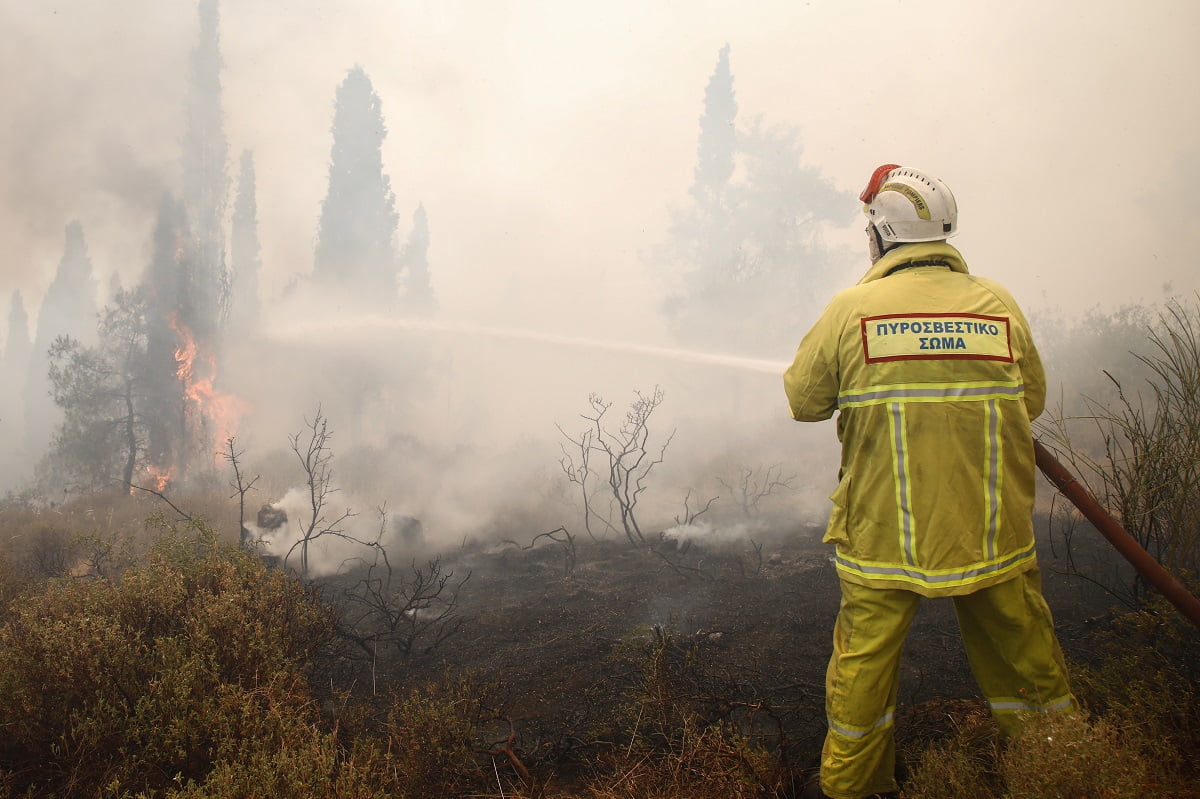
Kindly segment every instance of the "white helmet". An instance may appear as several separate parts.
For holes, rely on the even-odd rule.
[[[943,240],[957,233],[957,205],[952,193],[942,181],[917,170],[888,163],[875,170],[866,190],[859,196],[864,205],[864,212],[881,237],[885,245]]]

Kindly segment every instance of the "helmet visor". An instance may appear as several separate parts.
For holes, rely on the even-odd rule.
[[[861,193],[859,198],[861,202],[868,204],[873,201],[887,176],[893,170],[900,167],[896,164],[886,164],[878,167],[872,174],[866,189]]]

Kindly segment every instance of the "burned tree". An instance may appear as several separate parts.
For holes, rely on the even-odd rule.
[[[774,464],[768,467],[742,467],[737,478],[728,481],[723,478],[717,479],[736,500],[744,515],[749,518],[757,516],[760,510],[760,503],[767,497],[780,491],[791,490],[795,475],[784,475],[782,465]]]
[[[559,545],[562,550],[564,559],[563,565],[564,569],[563,577],[569,578],[574,575],[577,558],[576,537],[565,527],[561,526],[553,530],[541,533],[533,537],[529,545],[522,548],[527,551],[535,548],[540,540],[545,539]]]
[[[327,536],[339,537],[361,543],[345,532],[342,525],[355,515],[349,508],[334,513],[330,513],[331,496],[338,491],[333,485],[332,452],[330,445],[332,435],[327,422],[319,405],[312,419],[305,419],[306,428],[289,438],[291,447],[298,459],[305,476],[305,487],[308,499],[308,515],[298,520],[301,535],[284,556],[285,563],[299,550],[301,578],[307,579],[309,575],[309,551],[314,541]]]
[[[259,475],[247,480],[243,470],[241,459],[244,450],[240,451],[235,448],[235,438],[231,436],[226,439],[226,446],[223,456],[229,463],[234,473],[234,479],[229,485],[235,492],[231,497],[237,497],[239,510],[239,545],[244,548],[251,548],[253,544],[250,532],[245,523],[245,510],[246,496],[253,488],[259,479]]]
[[[590,455],[600,455],[599,479],[606,484],[612,506],[616,508],[621,530],[632,544],[641,545],[647,542],[636,516],[636,507],[647,486],[647,482],[654,468],[663,462],[665,452],[674,436],[673,430],[655,454],[650,449],[649,419],[663,400],[663,392],[658,386],[649,395],[635,390],[635,399],[630,405],[620,426],[615,430],[609,428],[606,416],[612,404],[596,394],[589,396],[590,413],[580,414],[590,425],[574,438],[559,427],[560,432],[572,446],[571,452],[563,446],[564,458],[559,462],[569,480],[580,486],[583,494],[586,529],[591,533],[590,521],[595,517],[612,530],[617,527],[608,517],[597,514],[594,507],[594,493],[589,492],[588,478],[593,474]],[[579,462],[574,461],[578,452]]]
[[[471,576],[470,572],[460,580],[454,581],[454,572],[444,570],[439,558],[430,559],[423,568],[413,559],[406,571],[395,567],[389,558],[386,548],[377,541],[370,546],[375,551],[372,563],[360,562],[366,567],[360,579],[343,592],[343,612],[339,627],[339,634],[374,661],[380,646],[406,657],[417,651],[429,652],[458,631],[465,621],[458,611],[460,591]],[[380,508],[380,538],[387,527],[387,513]]]

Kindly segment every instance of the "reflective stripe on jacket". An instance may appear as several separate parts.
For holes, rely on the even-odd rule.
[[[867,586],[908,589],[929,596],[964,594],[1007,579],[1036,565],[1032,521],[1035,469],[1030,421],[1043,410],[1046,378],[1026,321],[1009,292],[994,282],[970,275],[958,250],[943,241],[900,246],[880,259],[856,286],[837,294],[801,343],[783,381],[794,419],[820,421],[838,412],[837,429],[842,445],[841,471],[824,540],[836,544],[836,564],[841,578]]]

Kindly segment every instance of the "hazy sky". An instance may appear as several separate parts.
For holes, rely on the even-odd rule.
[[[1200,6],[1188,0],[1112,1],[835,0],[744,2],[373,0],[308,1],[228,0],[220,6],[224,93],[232,176],[241,149],[256,152],[264,296],[276,295],[294,274],[310,271],[318,214],[326,186],[334,92],[350,67],[361,63],[375,84],[389,129],[383,157],[396,194],[403,238],[419,201],[430,215],[432,278],[444,312],[451,317],[589,336],[609,327],[641,332],[666,284],[643,255],[663,238],[669,208],[687,200],[704,91],[721,47],[729,43],[740,121],[797,127],[806,161],[853,199],[873,167],[887,160],[923,168],[944,179],[958,196],[962,232],[956,240],[975,272],[1007,282],[1025,306],[1081,311],[1097,303],[1162,299],[1165,283],[1176,293],[1196,290],[1200,227],[1193,224],[1191,190],[1200,178],[1200,98],[1191,83],[1200,72]],[[62,251],[62,230],[72,218],[82,221],[101,286],[115,269],[129,282],[146,266],[157,200],[177,182],[188,59],[197,37],[196,3],[183,0],[61,0],[36,3],[0,0],[0,81],[7,123],[1,127],[0,297],[20,288],[32,317]],[[858,223],[844,234],[856,247],[863,239]],[[780,342],[780,358],[789,358],[796,341]]]

